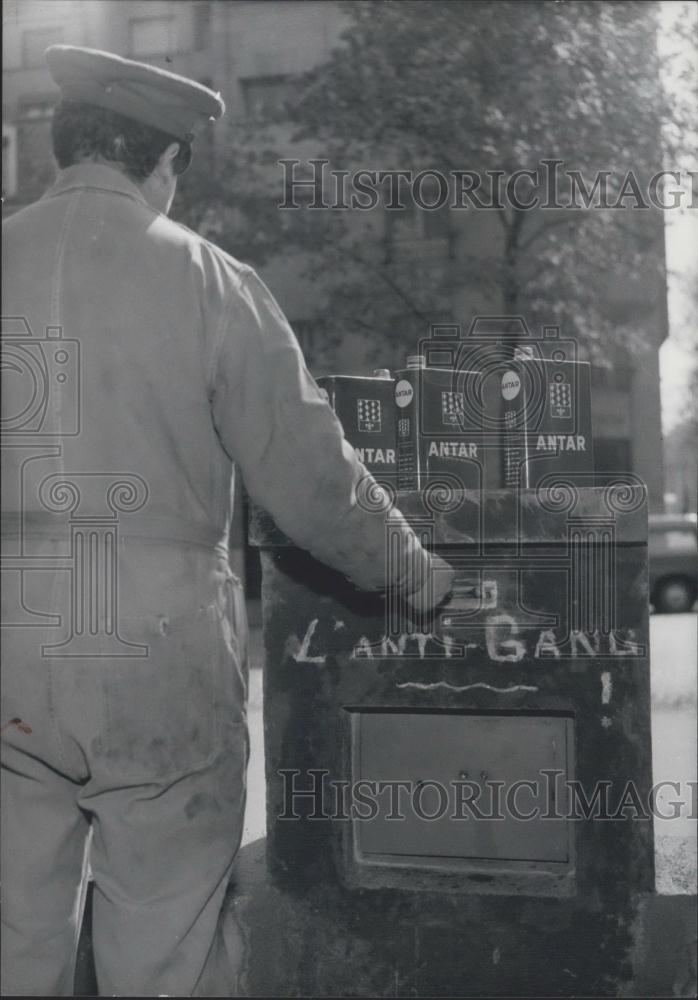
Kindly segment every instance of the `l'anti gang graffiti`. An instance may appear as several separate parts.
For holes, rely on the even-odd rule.
[[[571,631],[568,637],[559,635],[552,629],[522,631],[514,619],[507,614],[494,614],[487,619],[475,642],[472,636],[466,641],[447,632],[434,633],[416,632],[392,636],[384,635],[376,641],[361,635],[351,648],[351,658],[427,658],[467,659],[483,652],[490,661],[497,663],[517,663],[528,657],[547,659],[611,657],[640,657],[644,655],[644,647],[635,640],[634,630],[615,630],[609,633]],[[326,661],[329,647],[316,634],[320,619],[314,618],[309,623],[301,640],[294,636],[291,645],[291,654],[296,662],[323,665]]]

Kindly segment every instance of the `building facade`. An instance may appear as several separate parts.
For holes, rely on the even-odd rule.
[[[331,2],[311,3],[300,0],[76,0],[4,0],[3,173],[4,212],[10,212],[34,199],[50,184],[54,171],[50,148],[50,119],[57,95],[44,63],[45,47],[58,42],[103,48],[191,76],[221,92],[229,109],[224,119],[211,133],[211,142],[219,148],[234,142],[236,129],[254,122],[280,122],[277,134],[288,157],[307,158],[313,151],[294,144],[280,121],[294,77],[326,59],[346,26],[341,5]],[[642,353],[616,350],[612,365],[593,367],[593,400],[597,465],[603,470],[631,469],[647,483],[653,509],[663,509],[663,475],[658,350],[667,334],[666,283],[661,276],[634,288],[608,286],[621,325],[630,322],[645,333]],[[384,215],[382,236],[414,282],[434,280],[448,267],[457,275],[453,259],[483,252],[496,255],[499,236],[485,212],[469,217],[467,227],[441,213],[417,212],[396,219]],[[323,333],[315,321],[314,307],[320,290],[304,276],[301,260],[270,255],[260,269],[295,328],[315,373],[367,371],[375,338],[355,332],[328,351],[323,349]],[[503,312],[498,296],[465,288],[455,279],[445,317],[466,325],[474,314]],[[215,219],[210,230],[215,240]]]

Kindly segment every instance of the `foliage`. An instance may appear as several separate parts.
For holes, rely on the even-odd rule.
[[[472,208],[447,212],[445,235],[418,250],[399,234],[411,231],[405,209],[388,210],[384,202],[372,211],[279,211],[279,160],[309,147],[334,169],[502,171],[503,182],[518,170],[536,170],[545,159],[559,159],[562,171],[579,170],[589,189],[598,170],[611,171],[610,201],[629,170],[641,186],[667,163],[678,164],[692,103],[669,98],[662,85],[656,43],[658,16],[655,4],[567,2],[453,2],[416,0],[347,3],[347,28],[329,60],[302,79],[289,109],[295,129],[292,145],[288,131],[269,128],[238,137],[232,149],[188,196],[189,215],[196,226],[215,218],[213,237],[259,265],[276,255],[299,255],[317,292],[316,315],[338,339],[350,331],[412,343],[428,323],[449,317],[466,323],[483,302],[499,302],[501,310],[524,313],[532,326],[555,322],[593,348],[613,338],[627,342],[647,321],[659,323],[664,274],[662,217],[657,210],[638,210],[631,195],[622,209],[524,211],[507,206],[477,213],[492,236],[468,244],[467,233],[484,225]]]

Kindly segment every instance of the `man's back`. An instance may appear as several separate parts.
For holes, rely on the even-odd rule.
[[[31,437],[60,443],[61,455],[41,463],[40,476],[62,471],[130,473],[143,476],[148,486],[147,515],[212,528],[223,535],[229,508],[231,464],[213,425],[210,407],[210,370],[214,337],[222,316],[226,290],[246,269],[148,206],[135,185],[112,167],[90,164],[63,170],[56,186],[44,199],[10,219],[4,228],[4,317],[25,317],[32,335],[24,347],[20,329],[11,350],[16,360],[43,366],[45,409],[25,426]],[[20,376],[7,382],[4,415],[23,410],[25,381]],[[36,490],[25,491],[26,511],[42,509]],[[25,458],[20,449],[3,452],[11,466]],[[8,468],[10,482],[18,472]]]
[[[232,461],[239,465],[251,494],[295,541],[368,588],[408,582],[385,576],[384,513],[361,510],[355,492],[366,473],[343,438],[341,428],[309,375],[290,327],[267,289],[253,271],[148,206],[136,184],[110,166],[90,162],[67,168],[42,200],[9,220],[4,228],[5,258],[5,351],[24,362],[30,353],[43,371],[38,387],[45,408],[23,427],[17,415],[25,413],[26,381],[14,372],[5,389],[4,423],[22,443],[49,442],[55,447],[30,464],[22,447],[5,449],[4,511],[19,512],[20,492],[22,514],[46,519],[45,484],[50,476],[66,472],[140,476],[147,497],[124,514],[122,538],[202,544],[223,553],[230,514]],[[428,560],[405,526],[406,546],[416,561],[409,569],[411,581],[424,581]],[[188,554],[173,576],[191,572]],[[16,329],[25,320],[32,336]]]

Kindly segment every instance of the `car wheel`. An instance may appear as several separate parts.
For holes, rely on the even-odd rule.
[[[661,613],[684,613],[690,611],[696,598],[695,586],[688,580],[677,577],[671,577],[659,582],[656,587],[653,602],[657,611]]]

